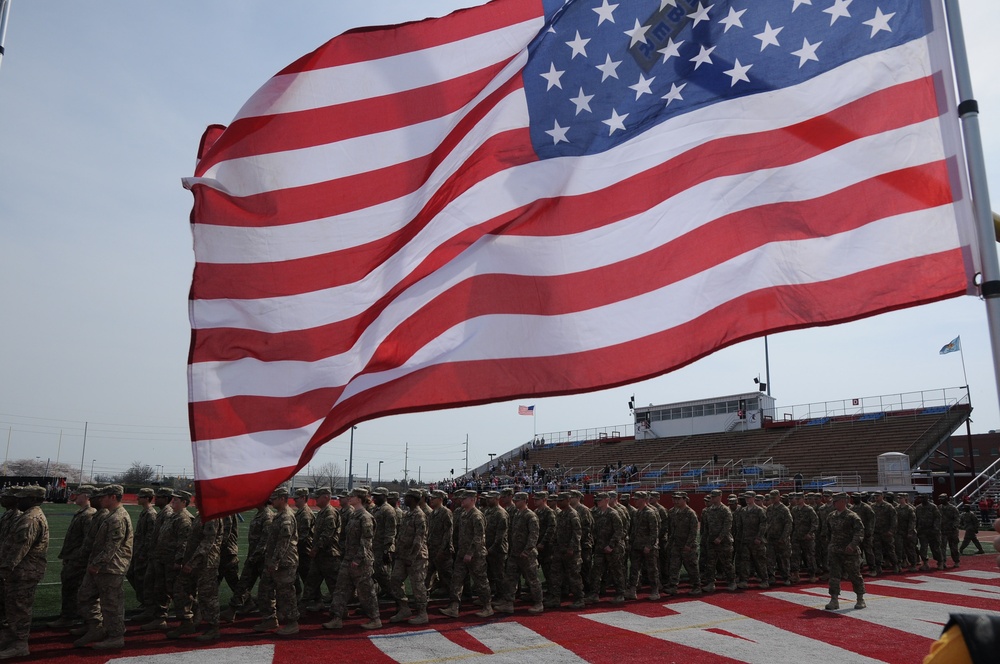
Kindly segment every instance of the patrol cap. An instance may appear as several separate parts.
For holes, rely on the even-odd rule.
[[[738,496],[734,494],[729,494],[728,498],[728,502],[738,502]]]
[[[756,498],[757,495],[755,491],[751,490],[748,490],[743,493],[744,498]]]
[[[571,497],[571,492],[569,491],[564,491],[559,493],[557,499],[560,501],[569,500]]]
[[[414,498],[418,500],[421,498],[422,494],[421,490],[417,488],[412,488],[407,490],[405,494],[406,497],[410,497]]]
[[[595,494],[595,499],[596,501],[600,501],[609,498],[609,493],[607,492],[603,492],[603,491]]]
[[[124,489],[121,485],[114,484],[108,485],[102,488],[98,493],[94,494],[96,496],[120,496],[124,495]]]
[[[388,496],[388,492],[387,488],[383,487],[377,487],[371,491],[371,496],[379,496],[387,498]]]
[[[82,484],[72,493],[79,494],[86,494],[92,496],[96,492],[96,488],[92,485],[86,484]],[[166,490],[169,492],[172,490],[168,489]]]
[[[772,489],[769,491],[769,495],[773,495],[780,496],[780,491],[777,489]]]
[[[661,495],[659,491],[652,490],[648,492],[648,495],[652,498],[657,498]]]
[[[310,493],[308,488],[304,487],[295,488],[294,495],[297,498],[308,498]]]
[[[500,496],[513,495],[515,490],[511,487],[504,487],[500,492]]]
[[[883,494],[884,498],[888,499],[892,499],[896,496],[893,492],[889,491],[884,491]]]
[[[368,496],[368,490],[363,487],[359,487],[352,490],[349,495],[353,497],[357,497],[365,500]]]
[[[390,500],[398,500],[400,494],[395,491],[391,491],[387,493],[387,495]]]
[[[624,493],[619,494],[620,499],[625,500],[627,501],[631,496],[631,494],[626,492]]]
[[[526,501],[528,498],[528,494],[522,491],[520,492],[513,493],[513,500],[518,502],[522,501]]]
[[[44,499],[46,495],[46,488],[36,485],[27,485],[29,486],[17,487],[14,496],[17,498],[40,498]]]
[[[183,490],[179,490],[175,489],[172,494],[172,497],[181,499],[190,502],[192,495],[191,493]],[[287,490],[284,491],[287,497]],[[101,495],[105,495],[102,491]]]
[[[608,493],[609,497],[616,498],[618,497],[618,492],[615,490],[609,490]]]
[[[154,497],[155,493],[152,488],[141,488],[136,495],[139,497],[150,498]]]
[[[315,496],[326,495],[332,495],[332,490],[328,487],[320,487],[315,490],[314,493]]]
[[[847,500],[849,495],[845,492],[840,492],[838,493],[833,494],[832,499],[833,500],[835,501],[840,500]]]
[[[543,500],[547,498],[548,496],[548,492],[543,490],[542,491],[538,491],[534,493],[535,498],[538,499]]]
[[[676,491],[672,493],[672,497],[676,499],[685,499],[685,501],[688,497],[688,494],[686,492],[682,491]]]
[[[647,500],[648,496],[647,492],[640,490],[641,491],[636,491],[633,495],[634,498],[638,500]]]
[[[547,502],[555,502],[559,500],[562,494],[558,493],[552,493],[547,496]]]
[[[167,498],[171,498],[173,495],[173,489],[168,487],[161,487],[155,490],[155,497]],[[81,487],[78,492],[82,491],[85,487]],[[86,487],[89,488],[92,490],[92,487]]]
[[[719,497],[722,495],[722,491],[718,489],[714,489],[709,492],[709,497]]]
[[[447,493],[442,490],[435,490],[429,493],[429,497],[444,500],[448,499],[447,498]]]
[[[496,491],[486,491],[481,494],[481,497],[488,499],[498,499],[500,494]]]
[[[943,499],[950,500],[951,496],[946,493],[942,493],[938,495],[938,499]]]
[[[573,489],[569,491],[569,494],[573,497],[579,498],[583,498],[583,493],[577,489]]]
[[[275,488],[269,498],[269,500],[272,500],[284,498],[289,498],[289,493],[288,488],[281,486]]]

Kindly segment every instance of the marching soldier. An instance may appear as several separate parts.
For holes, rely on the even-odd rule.
[[[907,565],[912,572],[916,572],[921,561],[917,546],[918,540],[916,526],[916,512],[914,507],[909,504],[909,496],[906,492],[897,494],[898,502],[896,506],[897,516],[897,527],[895,540],[897,544],[897,556],[901,565]]]
[[[220,616],[220,621],[227,622],[234,620],[237,612],[251,610],[253,606],[252,589],[263,573],[265,546],[268,532],[275,513],[267,502],[258,507],[255,515],[250,524],[248,534],[248,549],[237,589],[232,595],[229,606]]]
[[[95,649],[121,649],[124,645],[124,578],[131,560],[134,534],[130,517],[121,502],[125,490],[119,485],[108,485],[98,495],[101,499],[101,506],[107,513],[100,521],[88,562],[87,573],[79,592],[81,596],[93,594],[98,597],[98,602],[89,604],[90,613],[84,615],[89,631],[73,644],[77,647],[92,643]]]
[[[960,522],[960,526],[965,532],[964,538],[960,549],[960,553],[964,553],[964,549],[971,544],[975,545],[980,555],[985,553],[978,539],[977,535],[979,531],[979,518],[973,513],[971,505],[963,505],[961,511]]]
[[[528,613],[537,614],[543,611],[543,594],[538,574],[537,555],[537,544],[539,532],[539,524],[537,515],[527,508],[528,495],[524,492],[519,492],[513,495],[514,514],[510,530],[509,554],[506,562],[504,580],[500,601],[493,606],[495,610],[509,614],[514,612],[513,605],[520,575],[525,578],[533,605],[528,609]]]
[[[363,488],[355,488],[348,499],[348,503],[351,510],[347,520],[343,527],[343,559],[335,586],[331,609],[331,620],[322,625],[327,629],[339,629],[343,627],[343,619],[346,613],[346,605],[352,593],[356,592],[362,610],[368,618],[368,622],[361,625],[363,629],[375,630],[382,627],[373,579],[374,552],[373,547],[374,532],[375,528],[373,519],[364,506],[368,496],[367,490]]]
[[[643,491],[638,491],[633,495],[636,502],[635,514],[631,520],[630,557],[631,564],[628,581],[628,588],[624,598],[634,600],[640,583],[640,574],[644,572],[650,584],[649,600],[658,601],[660,588],[659,557],[660,525],[657,511],[647,505],[648,495]]]
[[[221,590],[221,584],[224,580],[234,594],[238,591],[240,575],[239,562],[239,518],[236,513],[222,518],[222,542],[220,550],[220,556],[217,581]]]
[[[180,623],[178,627],[168,632],[167,637],[173,639],[195,634],[197,626],[193,621],[195,600],[202,619],[208,623],[208,628],[195,639],[202,642],[208,642],[219,638],[218,576],[222,543],[224,538],[223,525],[220,519],[204,520],[200,509],[198,516],[193,519],[187,540],[184,546],[173,594],[175,613]]]
[[[959,523],[960,515],[958,509],[951,501],[951,497],[945,493],[938,495],[938,502],[941,515],[941,534],[940,547],[942,554],[942,560],[946,560],[949,551],[955,568],[960,567],[959,532]]]
[[[896,508],[885,500],[883,492],[877,490],[874,494],[875,503],[872,508],[875,516],[873,539],[873,544],[875,563],[872,576],[877,576],[882,573],[884,565],[887,563],[898,574],[901,568],[897,557],[895,540],[898,516]]]
[[[561,604],[562,589],[564,584],[568,585],[570,593],[576,598],[570,608],[579,609],[585,608],[583,587],[581,575],[581,544],[582,528],[578,514],[570,504],[570,492],[561,492],[557,498],[559,512],[556,518],[556,530],[552,556],[552,580],[549,587],[550,596],[544,603],[544,608],[558,608]]]
[[[448,495],[442,490],[435,490],[430,496],[430,506],[432,510],[428,526],[428,572],[427,577],[428,589],[432,595],[438,594],[435,589],[447,594],[452,574],[452,564],[454,555],[453,522],[452,512],[444,505]]]
[[[86,643],[79,643],[83,637],[96,635],[94,625],[87,621],[89,617],[100,618],[100,590],[88,572],[82,579],[78,590],[76,604],[79,615],[85,622],[82,627],[71,629],[70,634],[81,638],[74,643],[81,647]],[[104,519],[108,516],[109,512],[103,505],[103,495],[104,487],[95,489],[90,498],[90,505],[97,510],[86,531],[81,548],[83,559],[89,561],[93,552],[93,546]],[[93,639],[87,643],[105,638],[101,635],[98,639]]]
[[[722,491],[715,489],[709,493],[710,503],[702,512],[702,529],[704,534],[706,566],[703,591],[714,592],[717,570],[721,567],[730,593],[737,590],[736,575],[733,559],[732,528],[733,514],[730,509],[722,504]]]
[[[321,600],[321,587],[324,580],[331,595],[334,591],[341,561],[341,521],[339,512],[331,505],[332,491],[325,486],[315,491],[317,506],[319,510],[315,515],[312,547],[305,553],[311,560],[302,600],[307,602],[307,611],[316,612],[323,610]]]
[[[615,591],[613,603],[620,604],[625,601],[624,553],[625,547],[624,526],[619,512],[610,506],[610,495],[604,491],[595,495],[597,510],[594,516],[594,554],[589,587],[591,592],[584,600],[588,603],[599,603],[599,594],[604,576],[610,578]]]
[[[826,521],[829,534],[829,548],[828,553],[830,602],[825,606],[827,610],[839,610],[839,596],[841,588],[841,579],[844,575],[851,581],[856,597],[855,609],[863,609],[867,607],[864,599],[865,585],[860,571],[861,561],[861,547],[864,537],[864,525],[859,515],[847,508],[848,498],[846,492],[833,495],[834,510]]]
[[[140,605],[144,604],[144,581],[149,558],[156,515],[156,512],[152,506],[155,493],[151,488],[141,488],[137,495],[137,501],[140,508],[138,522],[134,531],[133,548],[133,554],[126,577],[133,588]]]
[[[581,524],[581,574],[586,594],[589,581],[593,552],[593,517],[591,511],[582,503],[583,493],[575,489],[570,491],[570,505],[578,514]]]
[[[509,524],[507,512],[498,505],[499,496],[498,492],[488,492],[483,495],[486,507],[482,514],[486,522],[487,574],[490,584],[492,594],[497,597],[502,593],[504,574],[504,568],[508,551],[508,534]]]
[[[395,558],[390,579],[390,592],[397,604],[397,612],[390,620],[393,624],[406,620],[409,624],[418,625],[428,624],[426,574],[428,557],[426,516],[418,506],[421,494],[419,489],[409,489],[403,498],[408,509],[400,523],[397,535]],[[407,603],[404,587],[406,578],[409,578],[416,611],[416,616]]]
[[[660,502],[660,493],[657,491],[648,491],[649,506],[655,510],[657,514],[659,527],[658,536],[659,556],[658,567],[660,574],[660,588],[666,586],[667,576],[669,568],[669,512]]]
[[[165,629],[167,625],[165,620],[170,600],[169,595],[173,588],[166,585],[166,567],[173,564],[172,557],[167,558],[162,543],[167,536],[165,530],[173,516],[172,499],[172,490],[162,486],[156,490],[154,496],[154,505],[159,510],[154,521],[146,572],[143,584],[144,588],[144,612],[135,618],[140,621],[152,621],[143,625],[142,629]]]
[[[537,546],[539,566],[544,578],[544,590],[548,594],[553,592],[549,579],[551,574],[550,564],[555,536],[556,514],[547,504],[548,492],[544,491],[539,491],[534,493],[536,507],[535,512],[539,520],[539,537]]]
[[[264,567],[258,595],[258,604],[262,617],[262,621],[253,627],[254,632],[274,632],[282,636],[295,635],[299,630],[298,620],[299,616],[296,588],[298,562],[298,524],[295,514],[288,504],[289,492],[285,487],[279,487],[271,494],[271,504],[276,512],[267,531],[264,554]]]
[[[51,628],[70,628],[79,618],[77,595],[86,572],[87,558],[86,552],[83,548],[83,541],[97,510],[91,506],[90,501],[94,488],[89,485],[82,485],[70,494],[74,504],[79,508],[72,518],[63,541],[63,545],[58,556],[63,562],[60,575],[61,587],[61,610],[59,618],[47,626]]]
[[[162,565],[163,574],[162,581],[157,575],[156,584],[164,583],[164,588],[160,589],[158,584],[155,591],[157,603],[153,619],[141,628],[146,631],[167,629],[166,619],[170,602],[176,586],[177,575],[182,565],[184,548],[191,531],[193,518],[187,508],[191,499],[191,494],[183,490],[172,490],[170,506],[171,512],[167,520],[162,525],[158,536],[155,541],[155,554],[157,563]]]
[[[875,514],[872,508],[864,500],[866,496],[864,493],[856,493],[851,496],[851,504],[849,508],[860,516],[865,527],[865,537],[862,543],[862,550],[864,557],[864,561],[867,565],[869,569],[869,574],[873,576],[876,565],[874,555],[874,547],[873,543],[874,539]]]
[[[5,510],[4,514],[0,517],[0,544],[4,541],[14,522],[16,522],[21,513],[17,508],[17,499],[13,487],[7,487],[0,495],[0,505]],[[0,626],[6,623],[4,603],[3,584],[2,578],[0,581]],[[61,626],[57,620],[55,626]]]
[[[486,571],[485,520],[476,505],[476,491],[466,490],[459,494],[462,501],[462,512],[458,525],[458,544],[450,587],[449,606],[439,610],[442,614],[454,618],[459,616],[462,593],[466,575],[471,575],[473,589],[483,607],[476,615],[481,618],[490,617],[493,613],[491,602],[492,598]]]
[[[770,504],[766,508],[765,530],[768,559],[769,583],[774,583],[776,573],[781,575],[786,586],[791,584],[790,565],[790,549],[791,535],[793,523],[790,511],[780,500],[780,492],[775,489],[769,493]]]
[[[922,561],[921,570],[926,571],[930,569],[927,556],[929,548],[937,564],[937,570],[945,569],[945,559],[940,547],[941,537],[941,515],[939,509],[929,497],[923,496],[917,496],[916,517],[916,526],[920,557]]]
[[[32,610],[37,586],[44,576],[46,566],[49,532],[46,518],[40,507],[45,497],[45,488],[38,486],[29,486],[18,489],[13,496],[17,501],[18,517],[6,530],[5,536],[0,541],[0,580],[3,584],[4,592],[3,598],[7,625],[0,635],[0,659],[28,656]]]
[[[308,504],[309,494],[309,488],[301,487],[294,490],[294,513],[297,530],[297,549],[298,553],[297,578],[295,584],[297,592],[301,591],[308,575],[311,559],[307,553],[312,545],[315,516]]]
[[[765,512],[756,502],[756,492],[747,490],[744,495],[747,504],[736,514],[739,522],[737,528],[741,534],[742,539],[740,549],[741,554],[738,564],[738,588],[745,590],[748,586],[751,564],[758,579],[760,588],[765,589],[769,587],[766,560],[766,547],[764,541]]]
[[[378,584],[379,594],[387,595],[389,587],[389,574],[394,548],[397,526],[397,517],[395,509],[388,502],[388,490],[383,487],[377,487],[371,494],[375,504],[375,508],[372,514],[375,528],[373,543],[374,563],[374,580]]]
[[[802,493],[797,492],[790,495],[794,504],[791,509],[792,523],[790,562],[790,581],[795,582],[801,581],[800,568],[805,561],[806,572],[812,582],[818,582],[815,551],[816,537],[818,529],[818,517],[812,507],[806,503]]]
[[[669,529],[670,567],[667,586],[665,590],[667,595],[677,595],[681,564],[683,564],[692,587],[690,594],[696,596],[702,593],[698,563],[699,524],[697,515],[688,505],[688,496],[686,492],[680,491],[672,494],[673,507],[669,512],[670,525]]]

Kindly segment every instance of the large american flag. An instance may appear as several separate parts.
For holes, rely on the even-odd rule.
[[[252,96],[228,128],[210,127],[203,140],[195,176],[184,180],[196,199],[192,216],[196,264],[191,293],[190,416],[200,505],[210,516],[253,506],[309,460],[318,447],[357,422],[382,415],[604,388],[663,374],[722,347],[769,332],[839,322],[972,292],[975,249],[940,0],[628,0],[496,0],[443,18],[343,34],[281,71]]]

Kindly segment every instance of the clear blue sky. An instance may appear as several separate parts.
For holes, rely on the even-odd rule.
[[[208,123],[227,124],[247,98],[276,71],[347,28],[425,18],[479,2],[412,0],[278,4],[256,0],[70,3],[60,0],[14,0],[0,79],[0,454],[10,431],[10,458],[42,457],[80,464],[83,422],[90,422],[85,467],[115,473],[136,460],[191,474],[185,373],[189,335],[187,296],[193,263],[188,217],[192,198],[179,180],[192,172],[199,137]],[[967,297],[839,326],[779,334],[769,337],[773,392],[779,406],[953,387],[964,384],[959,353],[939,357],[938,348],[961,334],[974,408],[974,432],[1000,428],[1000,417],[983,302]],[[588,395],[535,400],[537,419],[516,415],[518,402],[388,418],[359,425],[355,441],[355,473],[375,476],[381,459],[383,479],[402,476],[406,442],[410,475],[427,481],[464,468],[466,434],[471,467],[486,461],[488,453],[501,453],[539,433],[629,423],[628,399],[633,394],[642,406],[754,390],[752,379],[765,371],[762,339],[729,348],[674,373],[636,385]],[[993,196],[1000,199],[1000,77],[996,76],[995,34],[1000,26],[1000,4],[993,0],[966,0],[962,3]],[[349,454],[346,435],[328,444],[315,461],[342,464]]]

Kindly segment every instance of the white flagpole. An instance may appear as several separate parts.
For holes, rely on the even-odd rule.
[[[966,368],[964,360],[964,350],[962,346],[960,334],[958,338],[959,344],[959,348],[961,360],[963,368],[963,376],[965,380],[965,384],[968,394],[970,389],[969,386],[969,382],[967,377]],[[970,396],[970,402],[971,400],[971,394]]]
[[[979,122],[978,105],[973,95],[967,51],[958,0],[944,0],[945,4],[959,99],[958,110],[962,125],[966,156],[970,178],[972,200],[976,217],[976,226],[983,270],[981,292],[985,301],[993,360],[995,382],[1000,396],[1000,263],[997,255],[995,233],[993,224]]]
[[[10,7],[12,0],[0,0],[0,62],[1,64],[4,53],[4,46],[9,16]]]

